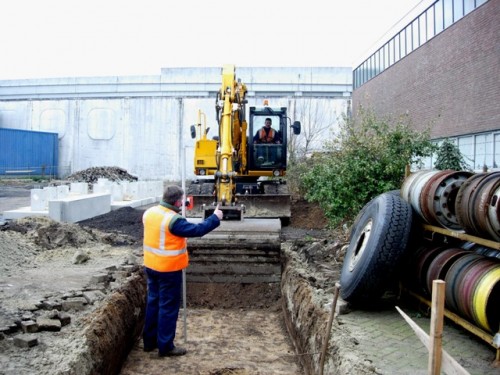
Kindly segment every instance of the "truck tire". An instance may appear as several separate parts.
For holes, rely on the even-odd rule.
[[[341,297],[345,300],[354,304],[367,306],[380,299],[391,283],[406,250],[412,227],[412,210],[410,205],[400,197],[391,193],[383,193],[366,204],[354,222],[350,241],[345,256],[342,268],[340,281],[341,287]]]

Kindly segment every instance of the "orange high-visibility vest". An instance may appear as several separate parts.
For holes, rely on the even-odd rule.
[[[269,143],[273,142],[275,135],[275,130],[272,128],[271,127],[268,134],[266,134],[265,128],[261,128],[260,131],[259,138],[262,143]]]
[[[159,205],[148,209],[143,215],[144,235],[143,249],[144,251],[144,266],[160,272],[169,272],[181,270],[188,266],[189,260],[187,249],[187,238],[176,236],[170,232],[169,225],[174,216],[177,215],[174,211]]]

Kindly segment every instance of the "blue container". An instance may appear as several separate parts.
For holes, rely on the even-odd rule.
[[[58,134],[54,133],[0,128],[0,175],[9,176],[24,176],[28,175],[54,177],[58,176]]]

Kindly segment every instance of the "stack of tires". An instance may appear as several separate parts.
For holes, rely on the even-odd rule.
[[[384,193],[369,202],[360,212],[351,229],[350,242],[345,255],[341,276],[341,295],[343,299],[356,305],[366,306],[375,304],[389,288],[399,281],[418,293],[430,297],[433,280],[440,279],[446,282],[445,299],[446,307],[489,332],[498,332],[500,322],[500,251],[475,244],[441,237],[425,239],[421,230],[423,222],[455,232],[463,232],[483,238],[496,241],[500,241],[500,212],[498,199],[500,195],[500,172],[478,173],[448,170],[444,171],[419,171],[406,178],[400,191]]]

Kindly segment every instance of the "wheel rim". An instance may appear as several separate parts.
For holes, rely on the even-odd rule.
[[[354,251],[349,263],[349,271],[353,271],[356,265],[361,258],[367,246],[368,241],[371,234],[372,227],[373,223],[373,219],[369,219],[369,220],[366,224],[358,237]]]

